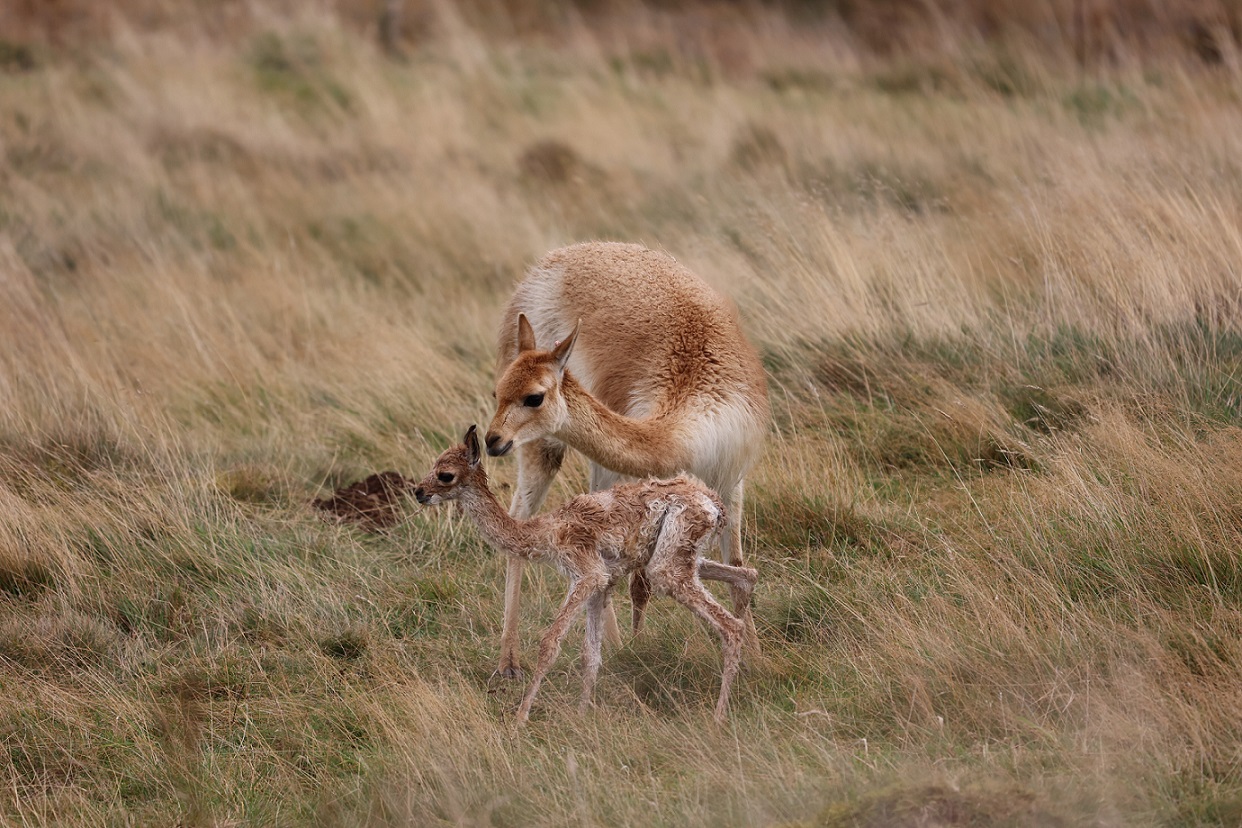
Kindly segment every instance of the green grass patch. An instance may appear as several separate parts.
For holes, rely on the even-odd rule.
[[[316,39],[304,34],[283,36],[274,32],[267,32],[256,37],[251,44],[248,60],[258,87],[265,92],[279,98],[304,112],[331,110],[349,112],[354,100],[346,87],[329,72],[329,61],[324,49]]]

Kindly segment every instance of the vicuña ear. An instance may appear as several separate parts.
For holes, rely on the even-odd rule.
[[[535,335],[532,327],[524,313],[518,314],[518,348],[519,352],[531,351],[536,349]]]
[[[477,466],[481,459],[481,451],[479,441],[477,435],[477,426],[472,424],[467,431],[464,437],[464,442],[468,450],[469,459],[471,466]]]
[[[580,328],[581,320],[579,319],[568,336],[556,344],[552,351],[552,354],[560,371],[563,372],[574,346]]]

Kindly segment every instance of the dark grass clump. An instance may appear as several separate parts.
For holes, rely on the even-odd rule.
[[[780,169],[788,162],[788,153],[776,133],[771,128],[750,121],[738,129],[733,138],[730,156],[731,164],[746,172],[754,172],[765,169]]]
[[[1074,430],[1089,416],[1087,405],[1070,392],[1024,384],[1017,386],[1001,387],[999,394],[1008,411],[1015,421],[1035,431],[1045,435]]]
[[[370,637],[366,628],[356,627],[351,627],[321,640],[319,645],[322,652],[329,657],[338,661],[348,663],[356,662],[366,654],[370,641]]]
[[[786,550],[799,550],[866,546],[873,538],[873,527],[869,521],[851,506],[834,503],[825,498],[816,496],[800,496],[776,497],[760,492],[749,500],[753,507],[753,520],[748,520],[744,528],[751,534],[747,541],[752,543],[761,542]]]
[[[0,72],[15,73],[24,73],[34,71],[38,66],[34,51],[28,44],[11,42],[6,40],[0,40]]]
[[[16,598],[35,597],[56,586],[56,578],[52,569],[45,561],[14,550],[0,551],[0,591]]]
[[[49,677],[70,680],[78,677],[78,671],[109,665],[116,656],[120,642],[118,632],[114,626],[92,615],[78,611],[58,612],[32,605],[30,612],[12,613],[0,621],[0,662],[8,662]]]
[[[268,469],[254,466],[243,466],[230,470],[222,475],[219,481],[220,487],[233,499],[241,503],[259,506],[268,506],[287,505],[290,498],[289,488],[286,482]]]
[[[531,144],[522,152],[517,161],[517,166],[523,178],[531,181],[554,185],[565,184],[582,175],[586,167],[585,163],[579,153],[565,142],[553,139],[546,139]]]
[[[330,57],[325,48],[314,38],[307,35],[283,36],[274,32],[264,32],[255,37],[250,48],[249,62],[259,88],[304,112],[328,109],[348,112],[353,105],[353,96],[330,72]]]
[[[800,828],[857,828],[862,825],[880,828],[980,828],[984,826],[1015,828],[1060,828],[1074,823],[1031,791],[1013,784],[989,786],[975,783],[959,786],[941,782],[919,784],[897,783],[865,794],[855,799],[830,805],[812,819],[796,825]]]

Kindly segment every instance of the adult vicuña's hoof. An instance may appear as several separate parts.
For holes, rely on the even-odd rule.
[[[500,677],[509,680],[518,680],[524,678],[525,674],[517,663],[512,663],[502,666],[497,672]]]

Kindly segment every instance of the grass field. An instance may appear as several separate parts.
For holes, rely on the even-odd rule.
[[[1070,826],[1239,825],[1242,808],[1242,78],[1235,49],[1209,65],[1186,56],[1120,54],[1085,64],[1016,42],[962,39],[939,51],[877,57],[833,26],[808,27],[774,13],[688,30],[653,12],[608,35],[569,23],[553,37],[485,35],[440,4],[431,35],[390,55],[329,11],[252,15],[228,34],[118,23],[88,44],[0,41],[0,825]],[[605,654],[596,712],[577,715],[577,633],[543,690],[528,729],[512,724],[523,685],[494,678],[504,566],[459,516],[408,506],[399,526],[378,534],[324,521],[308,504],[336,487],[387,468],[417,477],[468,424],[490,419],[495,320],[522,269],[549,248],[584,239],[633,240],[666,250],[734,298],[770,373],[775,425],[748,487],[746,544],[761,577],[755,608],[765,656],[742,670],[728,727],[710,724],[720,669],[715,641],[670,601],[653,603],[644,634]],[[564,590],[557,574],[536,573],[526,591],[525,661]],[[552,494],[557,501],[585,487],[585,462],[575,457]],[[512,481],[513,460],[490,461],[493,481]]]

